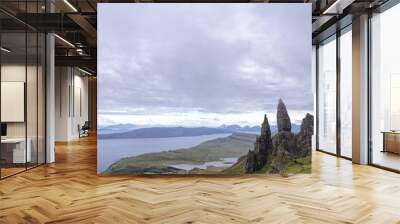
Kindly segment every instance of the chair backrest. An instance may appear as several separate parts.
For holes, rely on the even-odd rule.
[[[90,126],[90,125],[89,121],[85,121],[84,125],[81,127],[84,128],[88,129]]]

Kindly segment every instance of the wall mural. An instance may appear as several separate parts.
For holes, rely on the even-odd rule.
[[[311,150],[313,131],[313,100],[311,72],[311,8],[309,4],[228,4],[99,4],[98,19],[98,71],[98,174],[105,175],[181,174],[206,174],[227,175],[250,174],[274,174],[287,175],[311,172]]]

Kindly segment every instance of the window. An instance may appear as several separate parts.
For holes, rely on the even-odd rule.
[[[345,157],[352,158],[352,37],[351,26],[342,31],[340,38],[340,98],[340,154]]]
[[[318,124],[318,146],[320,150],[332,153],[336,153],[336,91],[336,54],[336,36],[333,36],[323,43],[319,45],[318,52],[318,117],[319,115]]]
[[[398,21],[400,21],[400,5],[397,5],[381,13],[374,15],[371,19],[371,38],[372,42],[371,57],[372,58],[371,85],[370,111],[372,148],[371,157],[373,164],[397,170],[400,170],[400,105],[399,101],[400,93],[400,65],[399,61],[400,43],[400,34],[398,31]]]

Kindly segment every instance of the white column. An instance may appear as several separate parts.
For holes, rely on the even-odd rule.
[[[367,164],[368,160],[368,15],[362,15],[354,19],[353,18],[352,31],[352,72],[352,93],[353,97],[352,102],[352,159],[354,163],[361,164]]]
[[[71,111],[71,107],[72,99],[71,95],[72,81],[72,68],[64,66],[58,66],[55,70],[56,75],[55,80],[55,141],[67,141],[71,140],[71,115],[72,117]]]
[[[55,162],[55,146],[54,142],[55,128],[55,45],[54,34],[50,33],[46,35],[46,80],[46,163],[50,163]],[[46,12],[54,12],[54,6],[51,1],[46,1]]]
[[[47,114],[46,121],[46,163],[51,163],[55,161],[55,147],[54,143],[55,125],[55,54],[54,50],[55,46],[54,39],[54,34],[47,34],[46,39],[47,50],[46,55],[47,59],[46,84],[47,89],[46,90],[46,116]]]

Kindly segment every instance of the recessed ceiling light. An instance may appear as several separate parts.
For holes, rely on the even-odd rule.
[[[9,53],[11,52],[12,51],[4,47],[1,47],[1,51],[8,53]]]
[[[342,14],[344,9],[353,3],[356,0],[336,0],[325,10],[324,11],[322,14],[326,15],[329,14]]]
[[[73,44],[62,37],[56,34],[53,35],[68,45],[73,48],[75,48],[75,44],[74,46]]]
[[[89,72],[85,70],[78,67],[78,70],[84,73],[84,74],[88,74],[86,75],[92,76],[92,73]]]
[[[74,12],[78,12],[78,11],[68,0],[64,0],[64,3],[68,5]]]

